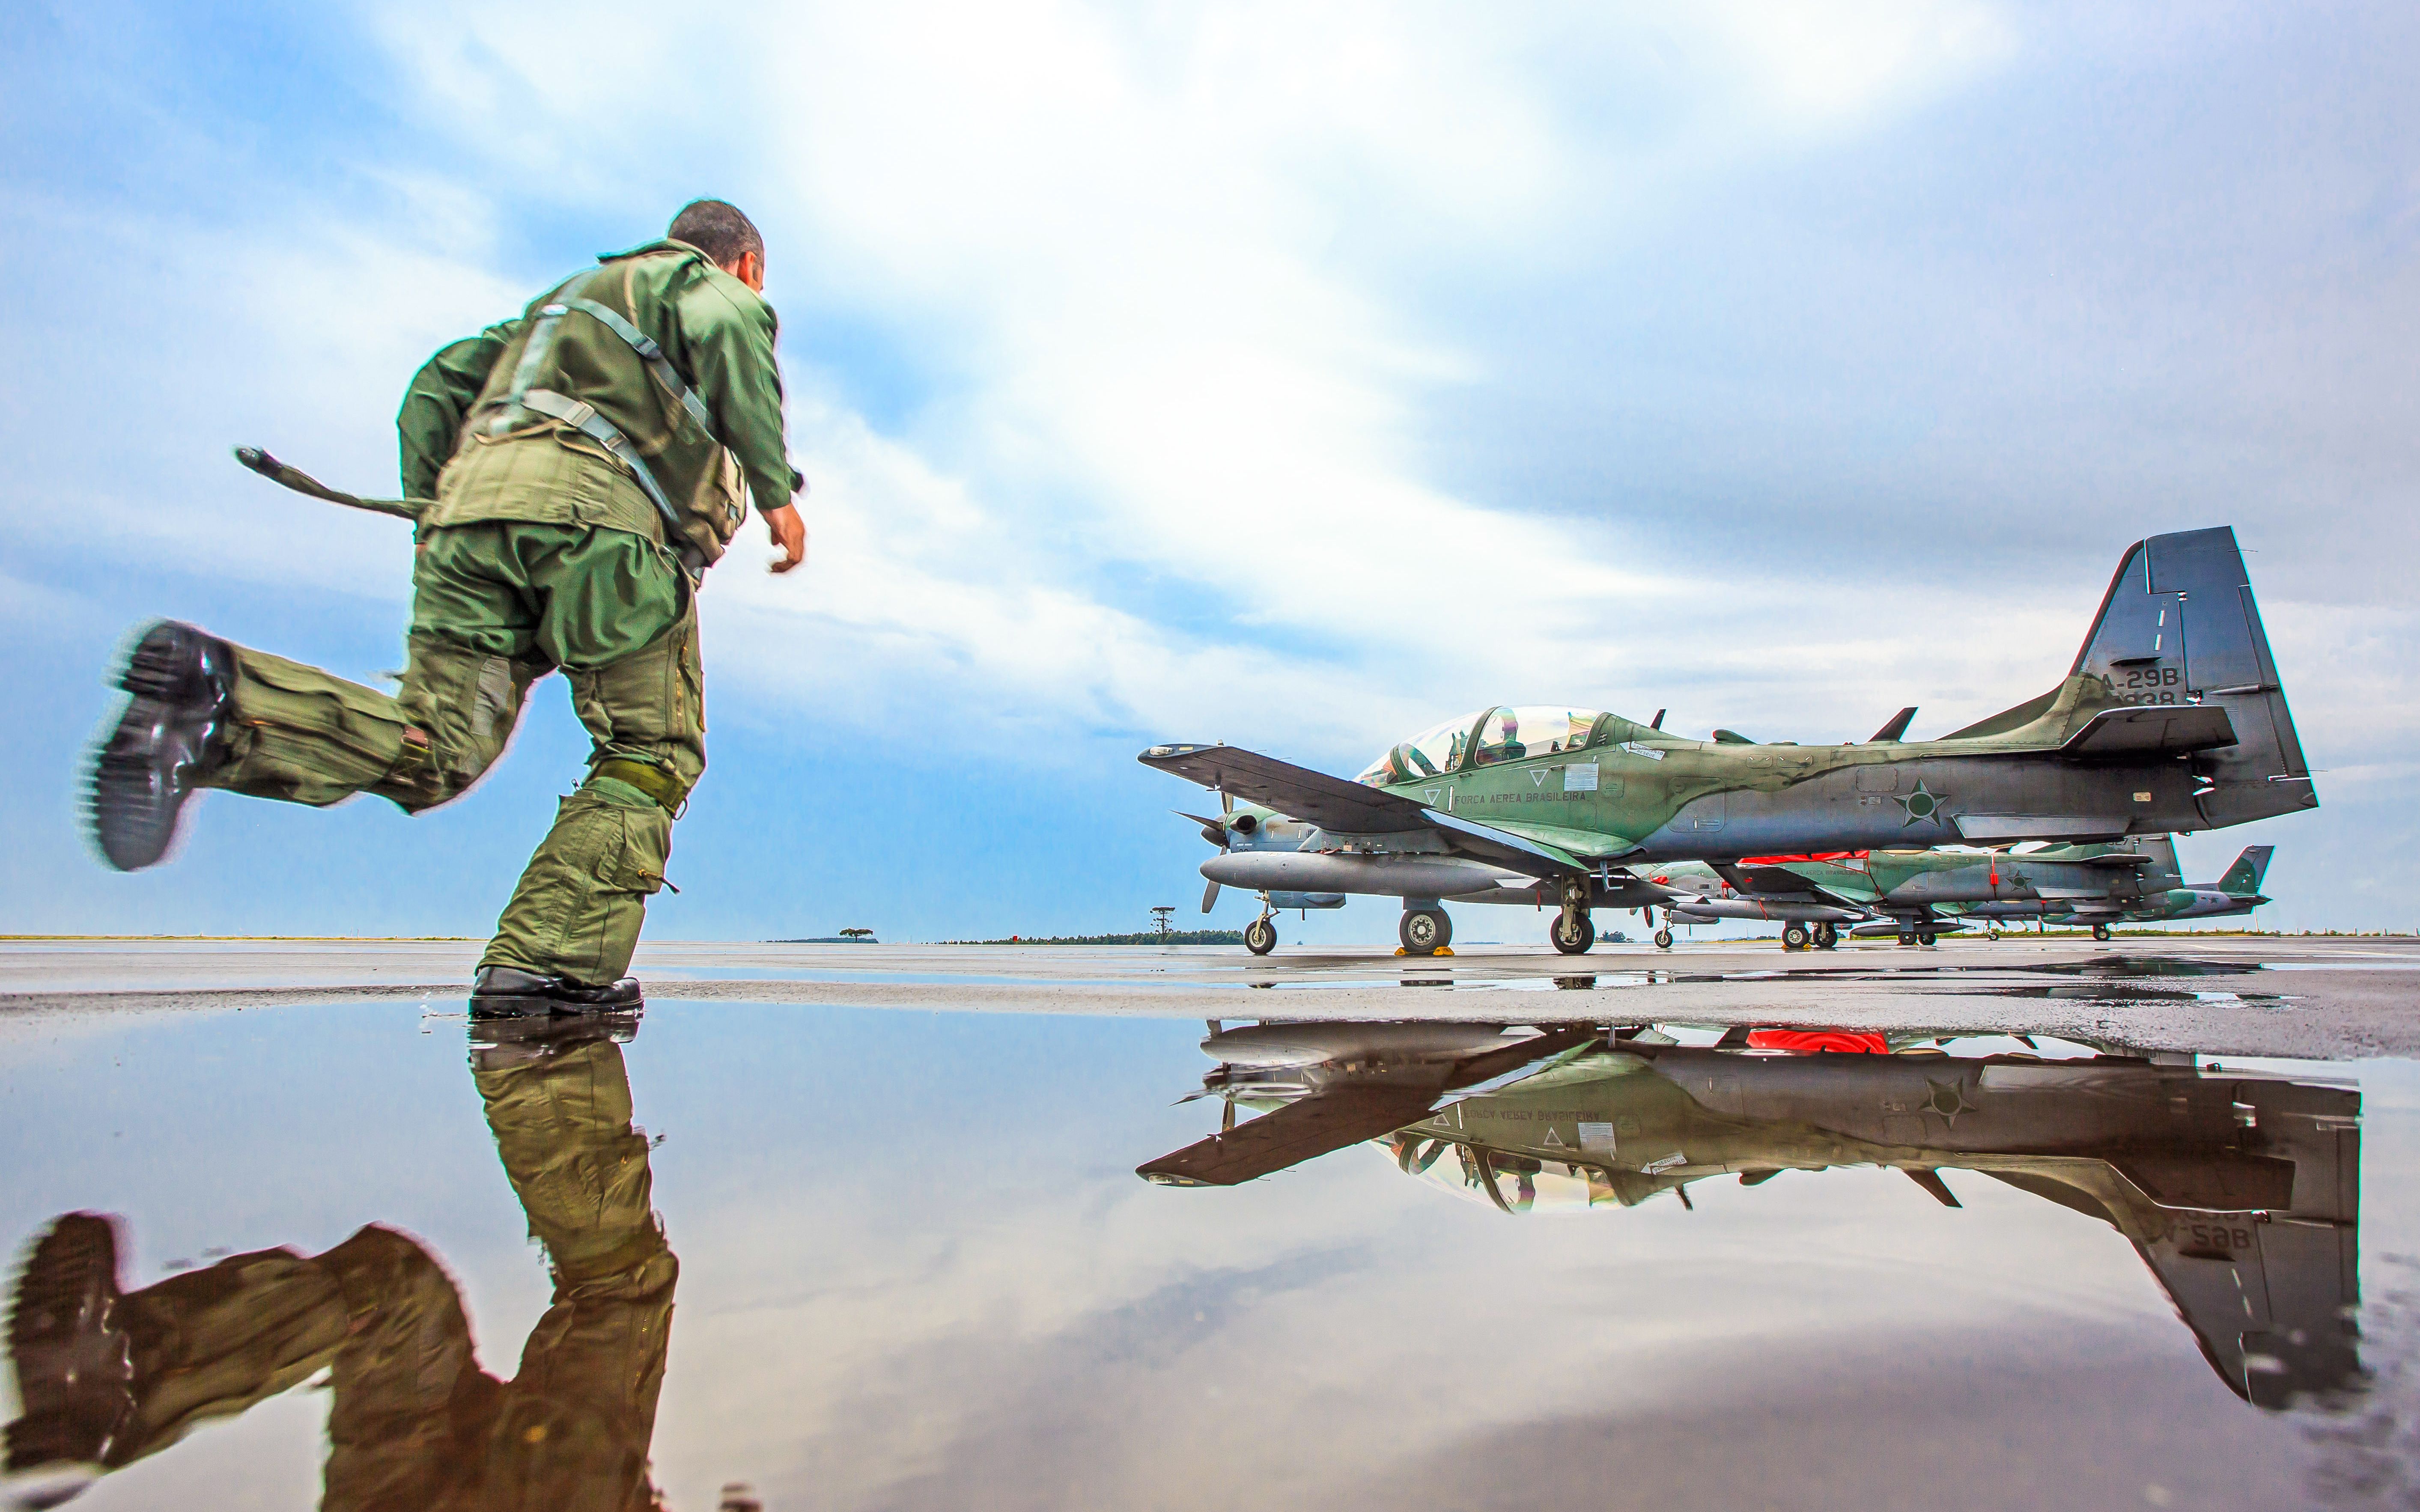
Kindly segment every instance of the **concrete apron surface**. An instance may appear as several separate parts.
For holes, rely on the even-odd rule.
[[[652,1002],[748,1000],[855,1007],[1229,1019],[1468,1019],[1508,1022],[1763,1024],[2063,1035],[2151,1050],[2319,1058],[2420,1055],[2420,942],[2409,937],[2119,937],[2116,940],[1954,939],[1930,949],[1855,941],[1832,951],[1784,951],[1773,941],[1600,948],[1574,958],[1533,946],[1470,946],[1449,957],[1405,958],[1386,949],[1291,947],[1259,959],[1235,947],[856,946],[660,942],[643,947],[636,967]],[[63,1014],[254,1008],[408,997],[441,1014],[458,1012],[480,944],[475,941],[72,939],[0,943],[0,1031],[23,1032]]]

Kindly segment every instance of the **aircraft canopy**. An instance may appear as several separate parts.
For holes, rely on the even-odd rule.
[[[1414,782],[1464,768],[1580,749],[1603,717],[1599,711],[1551,706],[1502,706],[1444,721],[1389,748],[1358,776],[1359,782],[1374,786]]]

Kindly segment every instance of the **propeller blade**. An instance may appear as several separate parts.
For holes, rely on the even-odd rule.
[[[1212,880],[1207,886],[1202,901],[1202,912],[1205,915],[1210,914],[1221,891],[1221,884]]]
[[[1198,824],[1201,827],[1201,834],[1205,842],[1221,849],[1226,849],[1231,839],[1225,821],[1211,819],[1179,810],[1170,810],[1174,814]]]

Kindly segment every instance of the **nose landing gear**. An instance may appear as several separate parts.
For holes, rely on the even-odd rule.
[[[1560,885],[1560,910],[1550,929],[1550,939],[1559,951],[1568,954],[1586,953],[1595,942],[1595,931],[1590,911],[1590,884],[1587,878],[1565,878]]]
[[[1245,947],[1254,955],[1264,956],[1270,953],[1278,942],[1277,933],[1269,916],[1264,914],[1247,925],[1243,933]]]

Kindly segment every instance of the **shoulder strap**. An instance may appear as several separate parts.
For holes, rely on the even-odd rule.
[[[583,312],[599,321],[628,344],[663,386],[674,394],[710,439],[721,444],[706,408],[682,378],[657,343],[640,331],[621,314],[597,301],[567,292],[560,301],[560,306]]]

